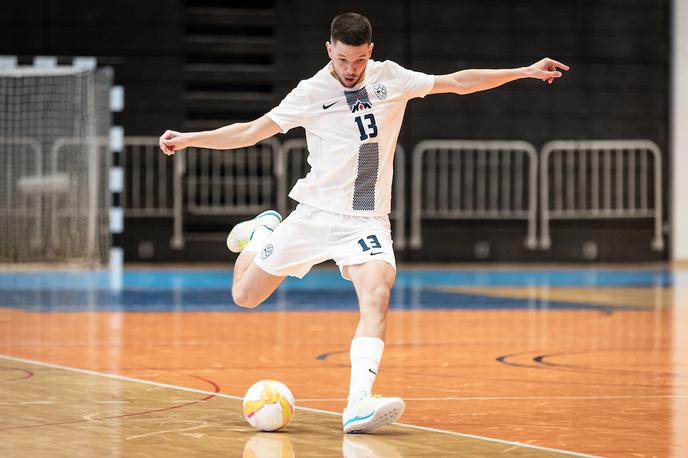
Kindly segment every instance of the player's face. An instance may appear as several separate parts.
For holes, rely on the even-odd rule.
[[[373,43],[356,46],[347,45],[339,41],[332,43],[328,41],[326,45],[329,57],[332,61],[335,75],[344,87],[351,88],[358,84],[363,78],[368,61],[372,55]]]

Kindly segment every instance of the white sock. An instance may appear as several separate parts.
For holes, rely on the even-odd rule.
[[[262,225],[256,228],[248,244],[244,248],[241,252],[249,252],[258,253],[263,247],[267,239],[272,233],[273,231],[266,226]]]
[[[384,341],[378,338],[372,337],[355,337],[352,341],[350,349],[351,369],[350,387],[349,391],[348,400],[350,405],[354,402],[371,395],[372,387],[376,377],[384,348]]]

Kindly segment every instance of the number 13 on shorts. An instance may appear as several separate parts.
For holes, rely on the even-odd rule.
[[[370,235],[357,241],[361,247],[364,252],[371,250],[373,248],[377,249],[382,247],[376,235]]]

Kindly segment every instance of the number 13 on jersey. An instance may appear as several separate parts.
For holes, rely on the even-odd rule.
[[[377,137],[378,131],[376,121],[374,115],[370,113],[363,116],[364,117],[358,116],[355,118],[359,131],[360,137],[360,141],[363,141],[369,138]]]

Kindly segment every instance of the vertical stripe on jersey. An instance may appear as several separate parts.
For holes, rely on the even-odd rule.
[[[377,179],[379,164],[379,148],[378,143],[364,143],[359,147],[358,164],[358,170],[354,186],[353,201],[353,210],[375,210],[375,187]]]

